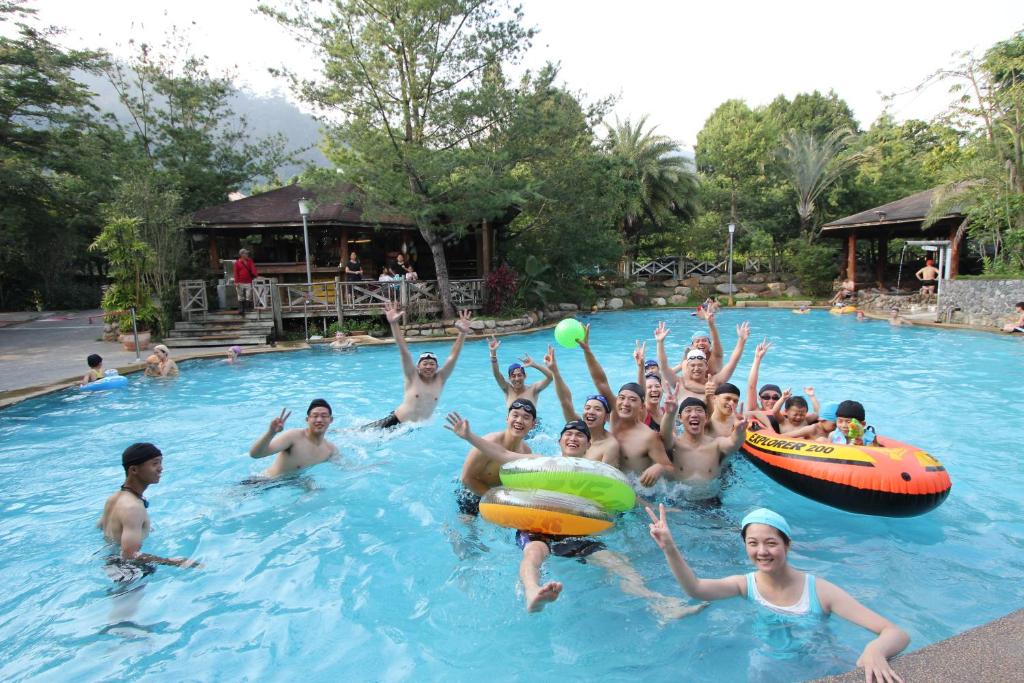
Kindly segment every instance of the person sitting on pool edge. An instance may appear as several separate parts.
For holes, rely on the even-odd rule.
[[[599,394],[587,396],[581,411],[577,413],[573,405],[572,393],[559,372],[553,346],[549,345],[547,353],[544,360],[554,379],[556,394],[560,402],[566,422],[581,420],[587,425],[591,435],[590,444],[583,457],[589,460],[599,461],[620,469],[620,454],[618,441],[605,427],[611,413],[611,406],[605,397]]]
[[[497,355],[497,350],[502,342],[493,335],[488,339],[491,369],[495,380],[505,396],[507,407],[519,399],[525,399],[536,405],[540,394],[553,381],[550,371],[545,367],[534,362],[529,355],[524,355],[519,362],[514,362],[508,366],[508,381],[500,374]],[[541,380],[527,386],[525,383],[527,367],[535,368],[544,376]]]
[[[263,476],[270,478],[294,472],[323,462],[339,454],[338,448],[324,437],[333,419],[331,405],[321,397],[311,401],[307,410],[307,426],[303,429],[291,429],[284,431],[284,424],[292,412],[282,408],[281,414],[272,420],[266,432],[251,446],[249,453],[252,458],[256,459],[278,454],[273,464],[263,472]]]
[[[460,513],[475,516],[479,514],[479,502],[482,495],[492,488],[500,485],[500,464],[482,454],[476,447],[470,449],[464,462],[461,475],[461,485],[456,493],[456,497]],[[526,399],[517,399],[508,407],[505,430],[498,432],[493,432],[482,437],[484,440],[498,444],[508,451],[525,454],[533,452],[523,440],[536,423],[536,409],[533,403]]]
[[[89,370],[83,377],[80,384],[83,386],[90,383],[104,378],[104,373],[102,368],[103,358],[98,354],[90,354],[87,358],[87,363]]]
[[[455,324],[458,334],[445,364],[439,368],[437,356],[430,351],[422,353],[414,364],[404,336],[398,322],[405,313],[397,303],[385,302],[384,311],[401,358],[404,381],[404,396],[401,404],[385,417],[364,425],[359,429],[390,429],[404,423],[424,421],[430,417],[435,409],[444,386],[454,369],[466,337],[472,331],[469,326],[472,316],[469,310],[460,311],[458,320]]]
[[[752,511],[741,521],[741,532],[748,558],[756,569],[751,573],[714,579],[700,579],[688,565],[675,543],[665,519],[665,507],[661,504],[659,517],[647,508],[651,521],[650,534],[655,543],[662,549],[670,568],[684,591],[693,598],[708,601],[742,597],[754,604],[758,612],[758,632],[774,650],[786,651],[794,646],[791,629],[777,627],[788,625],[810,625],[823,622],[833,613],[877,635],[866,645],[857,661],[857,666],[864,667],[866,681],[901,681],[887,660],[905,649],[910,641],[908,634],[887,619],[864,606],[842,589],[823,579],[794,569],[787,561],[792,537],[790,526],[781,515],[765,508]]]
[[[540,585],[540,568],[549,555],[575,558],[584,563],[591,562],[616,575],[624,592],[648,600],[650,609],[662,620],[676,619],[701,610],[703,605],[692,606],[649,589],[640,575],[625,557],[608,550],[604,544],[586,537],[555,536],[519,530],[514,539],[523,552],[519,574],[524,587],[526,608],[530,612],[540,611],[549,603],[558,599],[563,588],[561,582],[553,581]],[[470,443],[484,455],[500,465],[520,459],[542,457],[534,454],[516,453],[503,448],[497,443],[485,440],[472,432],[468,422],[455,412],[448,414],[446,428]],[[583,421],[571,421],[564,426],[559,437],[559,445],[562,457],[582,457],[589,445],[590,437],[589,429]]]
[[[102,531],[106,540],[119,546],[119,556],[109,559],[107,565],[119,581],[127,581],[152,572],[152,568],[136,566],[132,568],[123,565],[123,561],[150,564],[161,564],[186,568],[199,566],[196,561],[185,558],[167,558],[141,553],[142,546],[151,529],[148,511],[149,501],[143,496],[148,486],[159,483],[162,473],[162,452],[153,444],[139,442],[129,446],[122,452],[122,463],[125,473],[125,480],[120,489],[107,499],[97,525]]]
[[[859,402],[851,400],[841,401],[836,410],[836,428],[829,436],[830,442],[839,444],[860,445],[871,445],[874,440],[874,428],[866,425],[865,412],[864,406]],[[854,419],[859,423],[859,429],[853,424]]]
[[[1024,302],[1017,302],[1015,305],[1015,320],[1003,326],[1003,331],[1010,333],[1024,333]]]

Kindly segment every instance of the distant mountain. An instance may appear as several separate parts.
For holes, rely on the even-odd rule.
[[[286,137],[288,150],[306,149],[298,155],[299,163],[281,168],[278,172],[281,179],[287,179],[299,173],[308,165],[327,167],[331,165],[319,148],[319,123],[310,115],[304,113],[280,94],[268,97],[259,96],[239,89],[232,98],[230,104],[235,113],[247,119],[249,133],[256,139],[280,133]],[[75,78],[95,93],[93,102],[102,112],[111,113],[122,123],[130,123],[127,111],[120,102],[114,88],[104,77],[84,72],[77,72]]]

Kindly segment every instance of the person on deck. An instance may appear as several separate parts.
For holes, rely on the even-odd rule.
[[[250,257],[247,249],[241,248],[238,257],[234,262],[233,271],[234,282],[239,305],[239,314],[244,316],[247,307],[252,308],[252,280],[259,276],[255,263]]]
[[[346,281],[351,282],[362,281],[364,278],[362,265],[358,257],[358,253],[354,250],[349,253],[349,258],[344,267],[344,272]]]
[[[929,258],[926,262],[925,266],[920,269],[915,273],[915,277],[921,282],[921,293],[935,293],[940,273],[939,269],[934,266],[934,261]]]

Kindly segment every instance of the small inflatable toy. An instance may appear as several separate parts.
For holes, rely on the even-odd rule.
[[[585,335],[585,328],[579,321],[573,318],[568,318],[559,322],[555,327],[554,334],[556,342],[561,346],[567,348],[578,348],[577,341],[582,340]]]

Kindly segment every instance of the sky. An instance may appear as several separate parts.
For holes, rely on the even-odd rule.
[[[952,65],[957,52],[982,50],[1024,28],[1024,2],[1001,0],[914,2],[863,0],[838,3],[783,0],[776,2],[698,2],[638,0],[522,0],[525,24],[540,29],[523,65],[534,69],[549,61],[559,62],[564,85],[593,99],[614,95],[618,100],[611,118],[634,119],[647,115],[650,123],[689,149],[708,116],[725,100],[739,98],[754,106],[766,104],[780,94],[791,98],[801,92],[834,90],[850,105],[863,129],[884,110],[883,94],[902,93],[887,105],[896,119],[931,118],[943,110],[951,99],[943,83],[915,93],[914,88],[938,69]],[[300,71],[316,69],[316,62],[270,19],[254,13],[255,0],[41,0],[32,3],[43,22],[67,29],[60,42],[73,47],[102,47],[117,55],[127,53],[130,38],[158,44],[172,25],[184,29],[196,52],[207,54],[216,69],[236,68],[239,83],[258,94],[287,93],[287,86],[268,74],[268,68],[284,65]]]

